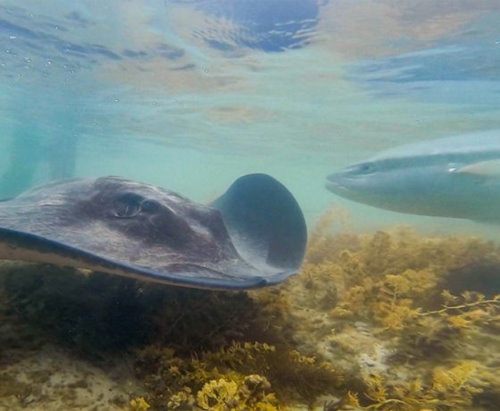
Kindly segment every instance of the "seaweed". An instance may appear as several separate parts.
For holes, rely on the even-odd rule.
[[[285,287],[295,325],[294,335],[299,337],[299,345],[337,365],[345,375],[342,400],[329,402],[328,409],[352,409],[409,410],[422,409],[445,410],[481,406],[485,409],[495,409],[500,394],[500,381],[497,377],[499,360],[497,347],[500,318],[500,290],[496,287],[500,273],[491,268],[500,266],[500,251],[494,243],[471,237],[432,237],[420,235],[410,227],[399,227],[371,234],[335,233],[327,229],[336,215],[331,213],[313,231],[314,235],[301,276],[292,279]],[[464,286],[478,283],[464,278],[476,275],[472,267],[489,267],[490,288],[487,296],[477,291],[477,286],[468,291]],[[454,293],[445,287],[454,283]],[[460,273],[460,282],[453,278]]]
[[[371,233],[356,233],[350,230],[347,216],[339,209],[325,213],[311,233],[307,255],[300,273],[279,286],[246,292],[220,292],[184,289],[154,285],[108,275],[35,264],[2,264],[2,297],[9,308],[1,315],[7,320],[22,319],[30,325],[28,336],[38,329],[43,336],[90,358],[102,360],[120,355],[132,364],[133,375],[142,387],[130,394],[129,408],[133,410],[275,410],[293,406],[301,408],[314,407],[326,410],[453,410],[462,409],[495,410],[500,402],[500,289],[500,250],[495,243],[472,237],[422,235],[410,227],[396,227]],[[0,348],[0,360],[7,361],[15,343],[4,339]]]
[[[364,410],[398,410],[402,411],[423,410],[438,410],[467,409],[471,407],[475,396],[481,393],[489,384],[493,376],[482,369],[477,362],[469,360],[462,360],[450,367],[436,366],[424,379],[416,378],[406,382],[390,383],[377,373],[366,379],[366,390],[361,394],[349,392],[336,409],[349,409],[353,407]],[[366,405],[362,405],[361,396]]]
[[[183,358],[170,349],[156,346],[149,346],[138,352],[138,360],[136,364],[137,375],[144,381],[151,396],[150,401],[157,409],[164,409],[166,403],[168,409],[182,409],[195,403],[203,410],[206,402],[200,402],[200,396],[204,397],[209,389],[214,392],[208,397],[217,397],[217,392],[222,398],[214,398],[210,401],[222,401],[231,409],[237,405],[228,405],[236,398],[241,398],[237,409],[249,409],[258,403],[267,403],[274,406],[278,403],[276,399],[283,403],[295,400],[305,401],[332,390],[339,385],[342,378],[330,365],[315,358],[302,355],[297,351],[284,347],[278,347],[264,343],[242,343],[234,342],[230,346],[202,353],[197,357]],[[252,391],[248,388],[251,381],[262,381]],[[226,398],[232,392],[232,401]]]
[[[134,397],[136,398],[132,398],[129,402],[130,407],[132,411],[144,411],[149,410],[150,406],[146,400],[142,397]]]
[[[125,351],[132,347],[140,346],[153,342],[163,342],[187,353],[221,346],[235,340],[242,340],[251,332],[252,338],[274,340],[258,323],[259,311],[255,304],[244,292],[220,292],[170,287],[147,283],[102,273],[95,273],[44,264],[12,263],[2,265],[1,276],[2,287],[10,309],[53,339],[81,353],[104,358],[110,352]]]

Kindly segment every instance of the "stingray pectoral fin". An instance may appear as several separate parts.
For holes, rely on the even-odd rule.
[[[490,177],[500,177],[500,159],[493,159],[495,160],[490,160],[469,164],[460,168],[456,170],[457,173],[466,174],[471,174],[479,176]]]
[[[42,262],[83,268],[167,284],[198,288],[225,289],[238,289],[253,288],[278,283],[297,271],[302,261],[306,240],[306,228],[301,210],[293,197],[284,186],[269,176],[256,174],[242,177],[235,181],[224,195],[215,202],[213,207],[197,204],[171,191],[118,177],[106,177],[59,182],[33,189],[0,204],[0,258]]]
[[[239,254],[249,263],[259,269],[272,273],[288,275],[297,272],[303,260],[307,238],[306,224],[301,209],[293,196],[283,185],[273,178],[264,174],[250,174],[237,179],[222,196],[213,202],[211,206],[219,210],[232,241]]]

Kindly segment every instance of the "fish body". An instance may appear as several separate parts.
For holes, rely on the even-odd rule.
[[[382,152],[368,160],[351,165],[327,177],[326,187],[339,196],[376,207],[404,213],[433,216],[470,219],[479,221],[500,222],[500,130],[490,130],[406,145]]]

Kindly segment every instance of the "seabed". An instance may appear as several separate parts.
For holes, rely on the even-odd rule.
[[[420,235],[410,227],[397,227],[373,233],[353,233],[346,229],[331,231],[331,227],[342,219],[336,210],[325,214],[310,234],[309,249],[301,273],[279,286],[247,292],[219,292],[168,287],[101,274],[44,265],[4,261],[0,267],[0,410],[326,410],[497,410],[500,398],[500,249],[495,243],[472,237],[432,237]]]

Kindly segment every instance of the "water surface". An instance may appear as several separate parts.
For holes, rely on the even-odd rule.
[[[385,212],[342,200],[323,189],[324,177],[338,168],[395,145],[478,130],[500,128],[500,2],[469,0],[415,2],[408,0],[357,1],[341,0],[192,0],[128,2],[115,0],[70,2],[58,0],[16,2],[5,0],[0,3],[0,194],[5,197],[47,180],[76,176],[121,175],[169,187],[201,202],[217,196],[234,178],[249,172],[268,172],[291,188],[311,221],[332,204],[349,208],[356,227],[375,227],[388,222],[412,222],[426,228],[479,230],[478,225]]]

